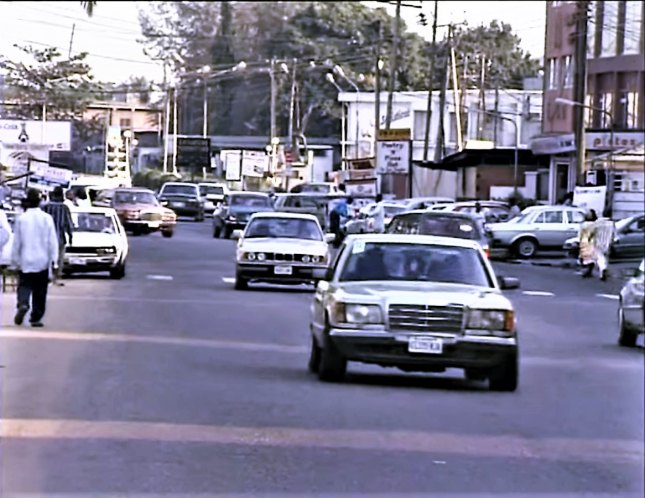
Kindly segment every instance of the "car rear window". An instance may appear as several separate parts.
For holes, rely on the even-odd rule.
[[[473,240],[478,240],[480,237],[479,227],[475,221],[470,219],[452,216],[428,216],[410,215],[410,216],[398,216],[388,228],[388,233],[412,234],[442,236]]]
[[[196,196],[197,194],[197,188],[192,185],[165,185],[162,190],[162,194],[167,195],[172,195],[177,194],[181,195]]]

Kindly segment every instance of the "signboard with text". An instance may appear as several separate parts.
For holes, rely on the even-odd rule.
[[[210,153],[210,138],[181,137],[177,137],[177,166],[181,168],[196,169],[200,170],[206,167],[210,167],[211,162]]]
[[[71,146],[71,137],[72,133],[71,122],[67,121],[50,121],[20,120],[0,119],[0,143],[9,144],[32,144],[47,145],[50,150],[70,151]]]
[[[604,211],[606,198],[606,193],[607,187],[605,186],[581,187],[579,186],[574,189],[573,205],[585,209],[585,210],[594,209],[599,216]]]
[[[241,157],[242,155],[240,150],[222,150],[220,154],[220,159],[225,170],[225,179],[228,181],[241,181]]]
[[[252,177],[263,177],[268,168],[268,160],[269,158],[265,152],[244,150],[242,154],[242,175]]]
[[[377,143],[376,166],[377,173],[382,174],[408,174],[410,169],[410,141],[379,141]]]

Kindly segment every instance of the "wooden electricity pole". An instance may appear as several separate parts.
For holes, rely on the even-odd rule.
[[[437,19],[438,17],[438,0],[435,0],[434,5],[434,16],[432,28],[432,39],[429,78],[429,83],[427,102],[427,108],[424,135],[424,151],[423,160],[427,162],[428,158],[429,140],[432,111],[433,87],[435,60],[437,55],[436,50]]]
[[[396,75],[398,71],[398,53],[400,30],[401,0],[397,0],[396,6],[395,23],[394,36],[392,44],[392,51],[389,71],[388,94],[386,117],[386,129],[390,129],[392,116],[393,95]]]

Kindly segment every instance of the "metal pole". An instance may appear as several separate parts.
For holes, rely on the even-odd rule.
[[[177,140],[178,128],[178,116],[177,101],[178,87],[176,86],[173,92],[173,132],[174,138],[173,143],[172,166],[173,174],[177,175],[177,146],[178,138]]]
[[[169,132],[170,110],[170,97],[169,90],[167,87],[166,92],[165,105],[164,128],[164,142],[163,165],[163,172],[168,174],[168,148]]]
[[[374,114],[375,112],[374,121],[374,150],[373,155],[376,156],[378,136],[380,128],[380,100],[381,86],[380,57],[381,51],[382,29],[380,21],[378,21],[378,37],[376,46],[375,69],[375,103]]]
[[[517,201],[518,195],[518,159],[519,137],[518,127],[515,120],[507,119],[513,123],[515,130],[515,140],[514,163],[514,197]]]
[[[395,83],[395,78],[398,67],[398,51],[400,28],[401,0],[397,0],[396,7],[395,22],[394,37],[392,47],[391,61],[389,70],[388,93],[386,121],[386,129],[390,129],[391,124],[393,100],[393,95]]]
[[[46,120],[47,106],[46,99],[43,103],[42,112],[42,122],[41,139],[41,143],[44,144],[45,142],[45,136]]]
[[[277,132],[276,128],[276,92],[275,69],[275,58],[272,57],[270,65],[270,79],[271,83],[270,90],[270,128],[271,140],[276,137]]]
[[[205,139],[208,135],[208,94],[207,79],[204,75],[203,96],[203,126],[202,135]]]
[[[342,105],[341,122],[341,156],[342,154],[341,168],[344,172],[347,169],[346,158],[347,153],[346,152],[347,133],[346,128],[346,124],[347,118],[346,120],[347,105],[343,103]]]
[[[427,162],[428,158],[429,141],[432,111],[433,87],[436,52],[436,37],[437,29],[438,7],[438,0],[435,0],[434,5],[434,17],[432,29],[432,51],[430,63],[430,72],[428,86],[429,84],[428,92],[426,118],[425,123],[424,146],[424,151],[423,160]]]

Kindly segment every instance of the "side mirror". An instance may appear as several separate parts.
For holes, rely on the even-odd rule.
[[[324,237],[325,242],[329,244],[330,243],[334,242],[335,238],[336,238],[335,234],[331,233],[326,233]]]
[[[518,278],[512,277],[498,277],[498,283],[501,289],[504,290],[516,289],[520,287],[520,282]]]
[[[237,229],[231,233],[231,239],[234,240],[239,240],[243,235],[243,230]]]
[[[333,276],[333,268],[315,268],[312,272],[312,276],[314,280],[321,281],[330,281]]]

